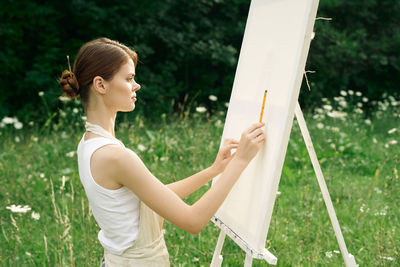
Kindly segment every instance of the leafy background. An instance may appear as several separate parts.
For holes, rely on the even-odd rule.
[[[30,121],[45,122],[45,113],[57,111],[60,107],[58,97],[61,93],[56,82],[62,71],[67,68],[66,54],[73,60],[80,46],[89,40],[103,36],[118,40],[135,49],[140,57],[137,77],[143,88],[139,93],[142,103],[136,110],[148,117],[156,117],[163,113],[180,113],[195,106],[202,105],[213,111],[207,96],[212,95],[218,96],[220,105],[229,100],[250,2],[242,0],[206,0],[186,1],[182,0],[122,1],[54,1],[2,0],[0,12],[0,117],[15,116],[25,122]],[[317,16],[332,20],[318,19],[314,25],[316,34],[311,46],[306,69],[317,72],[307,75],[313,91],[308,91],[304,82],[300,100],[305,108],[312,109],[320,104],[323,97],[332,98],[340,90],[356,90],[372,100],[381,100],[384,91],[394,96],[398,95],[400,60],[400,29],[398,19],[400,15],[400,2],[395,0],[374,0],[358,1],[320,0]],[[41,91],[45,93],[47,108],[38,95]]]

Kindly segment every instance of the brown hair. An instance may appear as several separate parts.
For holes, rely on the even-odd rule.
[[[64,70],[59,81],[59,85],[66,95],[72,98],[75,98],[80,95],[83,106],[87,107],[90,86],[95,76],[99,76],[106,80],[111,80],[116,72],[117,72],[123,64],[127,62],[130,57],[133,61],[136,68],[138,57],[135,51],[117,41],[106,38],[98,38],[84,44],[80,49],[75,60],[72,71],[68,70]]]

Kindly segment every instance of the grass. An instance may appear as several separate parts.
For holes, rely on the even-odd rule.
[[[73,110],[73,104],[66,104],[57,121],[49,119],[45,126],[25,125],[22,130],[3,123],[0,130],[0,262],[2,266],[97,266],[103,253],[102,248],[97,239],[98,227],[92,216],[78,175],[75,150],[83,132],[83,125],[80,119],[81,110]],[[353,254],[359,266],[400,266],[400,215],[399,144],[392,140],[400,141],[399,116],[399,102],[389,96],[382,102],[373,103],[376,108],[367,121],[360,106],[347,92],[345,97],[341,96],[332,103],[327,100],[323,107],[305,115],[308,126],[349,252]],[[337,242],[298,125],[294,122],[274,210],[267,239],[266,246],[278,259],[278,266],[345,266]],[[117,129],[117,136],[129,147],[136,151],[153,173],[166,184],[188,176],[210,165],[215,158],[223,129],[224,114],[217,113],[212,116],[202,113],[194,113],[182,118],[162,116],[158,121],[150,121],[141,116],[122,117]],[[191,235],[166,222],[166,240],[172,266],[209,266],[219,233],[218,229],[210,222],[199,235]],[[242,266],[246,254],[227,237],[222,252],[224,257],[223,266]],[[5,207],[13,205],[29,205],[31,210],[24,213],[14,213]],[[187,199],[188,204],[195,202],[211,185],[206,185]],[[267,266],[266,261],[254,260],[252,266]],[[39,220],[31,217],[36,213],[40,214]]]

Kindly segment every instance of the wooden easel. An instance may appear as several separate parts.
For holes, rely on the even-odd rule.
[[[318,160],[314,148],[300,105],[297,103],[295,110],[295,114],[305,143],[316,175],[331,222],[339,245],[342,256],[343,256],[346,267],[357,267],[354,256],[348,252],[333,206],[325,180]],[[270,264],[275,265],[277,262],[277,258],[265,248],[263,252],[258,252],[248,246],[243,240],[220,221],[217,218],[213,217],[212,221],[219,226],[221,230],[210,267],[217,267],[221,266],[223,258],[221,254],[222,248],[226,234],[228,234],[246,253],[244,264],[245,267],[251,266],[253,258],[262,259],[266,260]]]

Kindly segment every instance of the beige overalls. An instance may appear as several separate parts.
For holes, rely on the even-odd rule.
[[[170,265],[168,252],[165,244],[162,226],[163,222],[163,218],[161,217],[143,203],[141,201],[140,208],[139,233],[134,245],[126,250],[122,255],[116,255],[109,252],[105,251],[104,258],[105,267],[130,267],[134,266],[147,267],[169,267]]]

